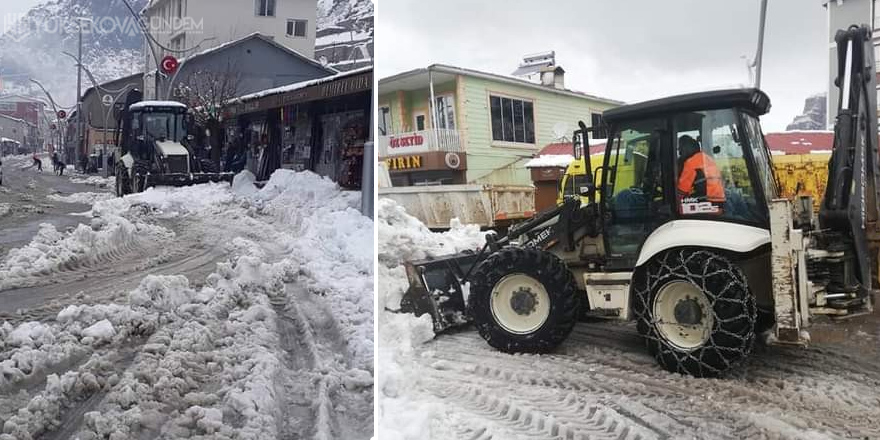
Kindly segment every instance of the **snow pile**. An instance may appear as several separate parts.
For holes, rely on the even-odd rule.
[[[23,286],[28,279],[48,275],[60,271],[105,260],[120,252],[135,250],[149,243],[172,239],[173,233],[163,228],[109,213],[101,213],[92,218],[89,225],[80,224],[70,232],[60,232],[51,224],[41,224],[38,232],[31,243],[23,247],[10,250],[4,260],[0,262],[0,290]]]
[[[12,209],[11,205],[7,203],[0,203],[0,217],[3,217],[11,213]]]
[[[432,322],[428,314],[417,318],[411,315],[388,312],[400,308],[400,300],[408,287],[408,282],[402,264],[407,261],[439,256],[482,247],[485,238],[476,225],[464,226],[454,220],[449,231],[441,233],[433,233],[425,225],[406,213],[404,208],[390,199],[379,199],[378,204],[378,217],[377,226],[379,239],[378,296],[379,343],[378,362],[382,367],[378,372],[379,403],[377,416],[379,420],[379,438],[420,439],[429,431],[428,426],[441,408],[413,399],[408,393],[420,379],[417,372],[408,367],[414,347],[434,338]]]
[[[105,193],[84,192],[82,193],[76,193],[66,196],[55,194],[51,194],[47,197],[51,200],[64,203],[79,204],[86,204],[91,205],[98,201],[111,199],[115,197],[113,194]]]
[[[98,402],[82,415],[83,424],[72,438],[133,438],[160,430],[166,438],[252,439],[278,438],[283,424],[279,417],[308,417],[292,423],[304,424],[315,438],[359,438],[372,435],[363,428],[354,435],[339,435],[337,421],[369,416],[372,427],[372,412],[337,396],[353,394],[365,398],[372,410],[373,357],[373,222],[358,211],[360,193],[342,191],[332,182],[313,174],[280,170],[261,191],[252,186],[253,175],[240,174],[234,185],[208,184],[182,188],[154,188],[140,194],[96,202],[92,209],[92,227],[82,225],[73,232],[63,233],[46,224],[31,245],[17,252],[0,269],[40,273],[54,266],[67,267],[102,250],[114,235],[133,234],[140,224],[130,218],[188,217],[206,229],[210,239],[229,236],[222,230],[244,231],[224,246],[232,254],[227,262],[219,263],[201,288],[194,288],[184,276],[146,276],[121,304],[67,306],[50,322],[0,326],[0,392],[6,386],[38,380],[39,374],[72,366],[65,374],[50,374],[43,387],[3,423],[0,439],[30,438],[58,425],[63,417],[89,399]],[[312,418],[290,408],[289,382],[295,380],[293,391],[308,396]],[[313,360],[314,365],[303,367],[286,360],[291,354]],[[295,323],[295,330],[279,328],[289,321]],[[0,285],[7,279],[0,271]]]
[[[309,290],[323,295],[335,318],[340,322],[345,336],[361,368],[372,370],[374,333],[373,260],[373,221],[359,212],[360,192],[341,191],[336,184],[311,172],[295,172],[288,170],[277,170],[267,184],[253,198],[261,213],[273,217],[275,226],[285,232],[277,237],[284,243],[288,257],[282,264],[297,271]]]
[[[94,186],[100,188],[110,188],[115,186],[115,177],[109,177],[105,178],[100,176],[81,177],[84,176],[80,174],[78,175],[71,176],[71,182],[79,184]]]

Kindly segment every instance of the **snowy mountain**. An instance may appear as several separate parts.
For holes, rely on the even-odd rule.
[[[787,131],[798,130],[822,130],[826,129],[827,100],[825,94],[817,94],[806,99],[803,114],[796,116],[791,124],[786,127]]]
[[[143,38],[136,22],[122,0],[50,0],[33,8],[17,20],[6,19],[0,40],[0,94],[14,93],[43,97],[42,93],[28,79],[37,79],[47,87],[60,106],[72,106],[75,101],[76,69],[73,60],[61,54],[62,50],[76,54],[78,35],[76,17],[84,16],[96,18],[95,27],[85,36],[84,63],[101,83],[138,72],[143,61]],[[363,66],[365,60],[371,62],[373,31],[373,4],[371,0],[317,0],[318,16],[316,60],[324,56],[328,63],[343,69]],[[145,6],[148,0],[129,0],[134,10],[139,11]],[[84,78],[84,89],[90,86],[89,80]]]
[[[320,61],[340,70],[347,70],[361,67],[372,64],[374,32],[374,6],[372,0],[318,0],[318,27],[316,45],[315,59]]]
[[[40,81],[52,92],[59,105],[70,106],[75,102],[76,69],[74,60],[62,55],[62,50],[76,54],[78,43],[78,25],[75,17],[96,17],[94,27],[86,26],[83,62],[92,72],[98,81],[106,81],[134,73],[138,70],[142,57],[143,40],[136,22],[122,0],[52,0],[35,7],[16,21],[8,20],[0,40],[0,73],[3,77],[3,92],[38,93],[27,78],[34,78]],[[129,0],[137,12],[148,0]],[[88,78],[84,78],[84,88],[90,86]]]

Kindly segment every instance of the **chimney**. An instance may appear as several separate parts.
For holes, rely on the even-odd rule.
[[[553,87],[557,89],[564,89],[564,76],[565,72],[563,68],[561,67],[551,65],[542,69],[541,72],[541,84],[548,87]]]

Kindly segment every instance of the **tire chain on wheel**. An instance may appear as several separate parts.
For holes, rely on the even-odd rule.
[[[492,346],[502,351],[516,353],[521,352],[538,353],[550,351],[564,341],[574,327],[578,313],[580,298],[573,276],[563,261],[551,253],[532,248],[507,247],[491,255],[477,267],[471,279],[471,294],[468,303],[468,314],[473,318],[481,336]],[[551,300],[551,310],[546,322],[536,331],[528,335],[511,334],[499,326],[492,317],[491,304],[492,290],[497,282],[505,276],[512,273],[521,273],[530,276],[543,283]]]
[[[650,352],[665,369],[698,377],[713,377],[721,374],[742,362],[752,350],[755,338],[754,332],[757,310],[754,296],[749,290],[745,276],[740,268],[724,257],[711,251],[687,249],[676,249],[661,254],[636,271],[633,280],[633,309],[639,332],[644,338]],[[668,281],[675,280],[689,281],[701,289],[706,296],[713,314],[713,328],[709,338],[703,346],[689,351],[674,348],[658,334],[653,314],[653,302],[659,289]]]

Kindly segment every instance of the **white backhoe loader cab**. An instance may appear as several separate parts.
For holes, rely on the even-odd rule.
[[[767,332],[774,343],[806,344],[812,315],[848,316],[872,310],[880,226],[875,79],[870,29],[852,28],[837,35],[841,62],[841,101],[827,191],[818,219],[812,217],[812,200],[779,200],[770,154],[757,119],[771,108],[769,97],[758,89],[736,89],[687,94],[620,107],[603,113],[609,135],[603,162],[578,190],[559,205],[511,229],[506,236],[488,235],[483,251],[407,264],[410,287],[401,304],[401,311],[432,314],[437,332],[471,320],[489,345],[507,352],[547,352],[562,343],[582,316],[634,320],[651,354],[667,369],[700,377],[721,375],[748,357],[758,333]],[[585,145],[590,129],[582,123],[573,136],[575,157],[585,156],[587,170],[592,169]],[[463,297],[468,282],[470,295]]]

